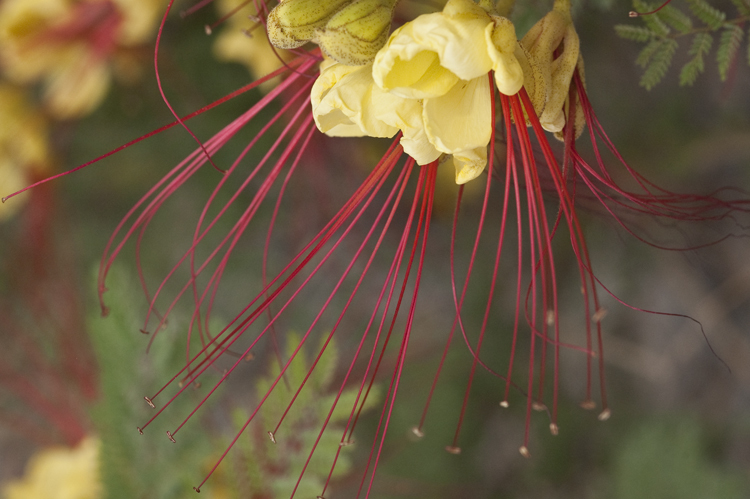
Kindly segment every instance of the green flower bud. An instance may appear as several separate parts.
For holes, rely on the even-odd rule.
[[[314,40],[329,57],[343,64],[354,66],[364,65],[372,62],[377,52],[384,46],[389,34],[394,6],[398,0],[355,0],[332,16],[323,28],[316,30]]]
[[[278,48],[291,49],[298,47],[313,39],[316,29],[324,27],[329,20],[351,0],[282,0],[269,14],[267,20],[267,30],[270,42]]]

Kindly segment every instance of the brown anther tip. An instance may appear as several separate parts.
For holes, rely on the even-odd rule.
[[[461,453],[461,448],[456,446],[446,446],[445,449],[448,452],[452,454],[457,455]]]
[[[548,310],[546,314],[546,322],[548,326],[553,326],[555,323],[555,314],[553,310]]]
[[[212,29],[210,25],[205,25],[204,28],[205,34],[210,36],[212,33]]]
[[[317,498],[315,499],[325,499],[325,497],[321,495],[319,495],[315,497]]]
[[[598,415],[598,419],[601,421],[605,421],[609,419],[611,415],[611,412],[609,408],[605,409]]]
[[[272,443],[276,444],[276,441],[274,433],[270,431],[267,432],[267,433]]]
[[[169,431],[166,432],[169,439],[172,443],[176,443],[176,441],[173,437],[171,432]]]
[[[202,385],[200,382],[197,381],[193,383],[194,390],[195,389],[200,389]]]
[[[520,454],[525,458],[530,458],[530,453],[527,447],[525,446],[521,446],[519,449]]]
[[[532,408],[537,411],[543,411],[547,409],[546,405],[540,402],[533,402],[532,404]]]
[[[345,441],[343,441],[339,442],[339,447],[344,447],[352,445],[355,443],[355,440],[350,438]]]
[[[138,427],[137,428],[137,429],[140,435],[143,435],[143,432],[142,428]]]
[[[639,17],[640,14],[639,13],[634,11],[630,11],[628,15],[632,18]]]
[[[151,408],[155,408],[155,406],[151,399],[148,397],[144,396],[144,399]]]
[[[253,361],[255,357],[253,353],[248,353],[244,358],[243,360],[247,362]]]
[[[193,490],[198,493],[202,492],[199,490],[201,489],[197,487],[193,487]]]
[[[596,406],[595,402],[591,400],[586,400],[580,404],[580,408],[581,407],[586,410],[591,410],[595,408]]]
[[[2,203],[5,203],[6,202],[8,198],[6,197],[2,197]]]
[[[509,402],[506,400],[504,400],[500,402],[499,405],[504,408],[508,408],[509,406]]]
[[[149,335],[150,334],[147,330],[143,329],[139,329],[139,332],[145,335]]]
[[[559,433],[559,428],[557,424],[553,423],[551,423],[550,426],[550,431],[553,436],[557,436]]]
[[[179,381],[178,383],[178,387],[181,388],[184,386],[184,382],[183,381]]]
[[[424,433],[420,427],[416,427],[416,426],[412,428],[411,431],[416,437],[420,438],[424,437]]]
[[[599,308],[594,314],[591,319],[596,323],[597,323],[601,322],[608,312],[607,309],[603,308]]]
[[[248,19],[256,23],[262,23],[262,18],[256,15],[254,15],[250,14],[252,15],[248,15]],[[323,496],[319,496],[317,497],[321,497]]]

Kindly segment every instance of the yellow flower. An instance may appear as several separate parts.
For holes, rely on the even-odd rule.
[[[111,63],[119,49],[145,42],[153,31],[165,0],[109,0],[87,1],[65,0],[6,0],[0,4],[0,59],[6,76],[16,83],[43,82],[45,102],[54,116],[64,119],[80,116],[90,112],[100,103],[109,87],[112,73]]]
[[[93,437],[87,437],[74,449],[62,447],[50,448],[34,455],[27,466],[26,474],[23,479],[10,483],[4,487],[4,499],[96,499],[102,497],[103,493],[99,472],[99,440]]]
[[[480,174],[486,165],[487,146],[492,134],[492,108],[489,72],[495,70],[495,81],[501,92],[512,95],[519,92],[525,77],[515,54],[518,47],[512,22],[498,16],[490,16],[486,11],[470,0],[450,0],[442,12],[424,15],[396,30],[376,57],[373,66],[373,78],[378,87],[394,95],[410,99],[421,99],[423,129],[430,144],[439,152],[453,155],[457,184],[466,183]]]
[[[28,185],[34,173],[42,171],[49,167],[50,160],[47,141],[48,137],[47,123],[41,114],[29,107],[22,90],[3,83],[0,87],[0,195],[8,195]],[[15,199],[0,206],[0,220],[8,218],[21,206],[20,200]]]
[[[247,4],[246,8],[231,15],[228,20],[228,24],[218,36],[213,46],[213,51],[216,57],[221,60],[237,62],[247,67],[250,72],[256,79],[266,75],[281,67],[284,61],[291,59],[292,55],[287,51],[279,49],[274,50],[269,42],[262,24],[256,21],[257,11],[252,1],[249,5],[243,0],[220,0],[215,2],[218,12],[222,15],[227,15],[244,4]],[[275,85],[273,81],[269,81],[265,86],[268,90]]]

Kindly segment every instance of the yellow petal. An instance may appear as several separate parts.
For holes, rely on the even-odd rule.
[[[487,164],[487,146],[453,153],[453,161],[456,172],[455,180],[458,185],[464,184],[478,177],[484,170]]]
[[[311,96],[314,118],[319,129],[330,136],[356,136],[391,137],[395,135],[403,124],[402,115],[419,115],[421,107],[417,101],[407,101],[394,95],[384,92],[373,83],[370,66],[355,67],[338,64],[334,64],[325,68],[313,87]]]
[[[524,74],[521,66],[515,55],[515,51],[518,44],[513,24],[505,17],[493,16],[494,24],[488,27],[485,31],[489,55],[493,63],[493,70],[495,74],[495,80],[498,90],[505,95],[514,95],[522,88],[524,81]]]
[[[443,95],[460,79],[471,80],[489,72],[492,68],[492,61],[488,53],[485,35],[485,30],[492,22],[489,16],[471,0],[450,0],[443,12],[423,15],[397,29],[391,36],[383,49],[376,55],[373,68],[373,76],[377,84],[384,89],[405,97],[421,99]]]
[[[424,116],[425,129],[430,140],[437,150],[451,154],[457,151],[462,151],[485,146],[490,142],[492,128],[491,117],[491,89],[488,76],[485,75],[467,82],[463,81],[456,84],[446,95],[424,100]]]

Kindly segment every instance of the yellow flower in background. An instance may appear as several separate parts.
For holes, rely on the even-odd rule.
[[[213,46],[214,55],[220,60],[240,63],[247,67],[253,77],[258,78],[270,73],[282,66],[283,62],[292,59],[292,54],[285,50],[273,48],[268,40],[263,24],[256,20],[258,15],[254,2],[248,3],[244,0],[219,0],[215,2],[218,13],[223,16],[230,15],[227,21],[228,25],[222,29]],[[266,87],[273,87],[273,82],[267,82]],[[239,7],[243,8],[235,12]]]
[[[99,499],[103,494],[99,471],[99,453],[100,441],[94,437],[87,437],[76,448],[56,447],[49,448],[34,455],[28,464],[25,476],[20,480],[8,484],[4,487],[3,494],[4,499]]]
[[[28,185],[33,176],[46,170],[50,165],[48,146],[48,126],[43,116],[29,106],[23,91],[11,85],[0,83],[0,194],[7,195]],[[0,205],[0,221],[9,218],[21,205],[20,200],[14,199],[13,201]]]
[[[75,118],[91,112],[105,96],[112,78],[112,64],[119,51],[147,42],[154,30],[165,1],[159,0],[6,0],[0,4],[0,62],[6,77],[16,83],[43,83],[44,101],[51,114],[60,119]]]

